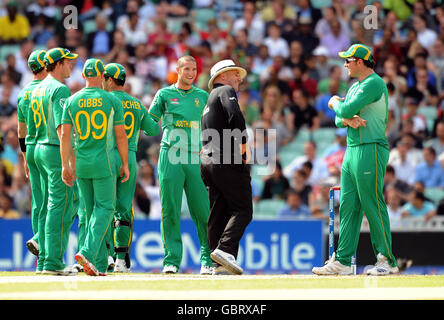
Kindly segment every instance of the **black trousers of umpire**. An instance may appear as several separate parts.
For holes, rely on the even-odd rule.
[[[231,254],[236,258],[238,253],[239,243],[247,226],[251,222],[253,214],[250,168],[246,165],[214,164],[201,164],[201,172],[202,178],[208,190],[210,201],[210,212],[208,224],[208,234],[209,244],[211,251],[218,249]]]

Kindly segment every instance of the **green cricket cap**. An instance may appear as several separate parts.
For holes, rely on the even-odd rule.
[[[104,74],[115,79],[121,80],[125,80],[126,76],[126,71],[124,67],[120,64],[116,63],[110,63],[105,66],[105,70]]]
[[[44,58],[45,58],[46,51],[44,50],[34,50],[30,55],[28,59],[28,67],[34,72],[36,72],[42,70],[45,66]]]
[[[48,50],[45,55],[45,64],[48,65],[56,62],[62,59],[76,59],[78,56],[78,54],[73,53],[69,50],[65,48],[62,48],[59,47]]]
[[[105,70],[103,63],[100,59],[92,58],[86,61],[83,68],[83,72],[82,72],[85,77],[96,77],[102,75]]]
[[[354,57],[373,62],[373,57],[371,49],[369,47],[362,44],[354,44],[346,51],[339,52],[338,55],[342,58],[347,58]]]

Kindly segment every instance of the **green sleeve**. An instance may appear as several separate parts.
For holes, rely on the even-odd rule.
[[[335,121],[336,127],[340,128],[344,128],[347,126],[344,126],[342,119],[344,118],[336,116],[335,119]]]
[[[160,120],[164,111],[164,103],[163,99],[162,90],[158,90],[150,106],[149,111],[148,111],[152,118],[157,122]]]
[[[144,131],[145,135],[150,136],[157,136],[159,133],[159,125],[153,119],[149,114],[147,110],[144,106],[142,106],[143,110],[142,118],[141,123],[140,129]]]
[[[336,100],[333,104],[333,109],[336,113],[336,116],[342,118],[351,118],[355,115],[357,115],[359,111],[367,105],[377,100],[381,97],[382,92],[380,87],[373,81],[369,81],[361,84],[357,90],[353,92],[353,96],[349,98],[348,97],[343,101]]]
[[[21,94],[18,98],[17,105],[17,114],[18,122],[25,123],[26,123],[26,120],[22,109],[23,107],[21,103],[23,100],[21,96]]]
[[[64,104],[62,116],[61,124],[71,124],[72,126],[72,120],[71,113],[69,109],[71,101],[72,101],[71,99],[67,99]]]
[[[57,88],[53,94],[52,100],[53,112],[55,128],[57,128],[61,124],[64,107],[65,102],[67,98],[69,98],[71,94],[69,88],[66,86],[62,86],[58,88]]]
[[[114,117],[113,124],[114,126],[119,125],[125,124],[124,119],[123,109],[121,101],[113,95],[112,94],[108,94],[111,98],[113,106],[114,112]]]

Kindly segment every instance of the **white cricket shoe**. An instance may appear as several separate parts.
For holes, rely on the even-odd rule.
[[[162,271],[162,273],[167,274],[174,274],[178,273],[178,268],[176,266],[172,265],[168,265],[164,266],[164,267]]]
[[[377,257],[377,261],[374,267],[368,270],[367,271],[367,275],[380,276],[388,275],[393,274],[399,273],[399,268],[397,267],[393,267],[389,265],[387,258],[380,253],[378,253]]]
[[[116,273],[128,273],[130,272],[130,268],[127,268],[126,263],[124,259],[119,259],[117,258],[115,262],[114,271]]]
[[[236,263],[236,258],[235,260],[234,256],[219,249],[215,249],[210,255],[213,260],[226,268],[230,273],[240,275],[243,273],[243,269]]]
[[[45,270],[41,271],[41,274],[47,275],[64,276],[75,276],[77,275],[77,271],[72,269],[72,268],[67,267],[67,268],[60,270]]]
[[[315,274],[320,275],[352,275],[353,273],[351,266],[347,266],[340,263],[339,261],[335,260],[335,253],[333,253],[332,257],[328,260],[326,262],[324,266],[320,267],[316,267],[312,268],[312,272]]]
[[[212,266],[208,266],[202,265],[200,271],[200,275],[212,275],[213,273],[213,268]]]
[[[114,257],[108,256],[108,270],[113,270],[115,266],[115,262],[113,258]]]

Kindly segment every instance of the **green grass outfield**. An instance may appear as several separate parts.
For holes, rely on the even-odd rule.
[[[78,276],[63,277],[40,275],[30,272],[0,272],[0,300],[40,299],[59,300],[109,300],[118,299],[141,300],[291,300],[334,300],[341,299],[364,300],[375,299],[379,300],[434,299],[444,299],[444,275],[400,275],[381,277],[372,277],[363,275],[351,276],[280,275],[206,276],[187,274],[168,275],[144,273],[112,274],[105,277],[91,277],[79,272]]]

